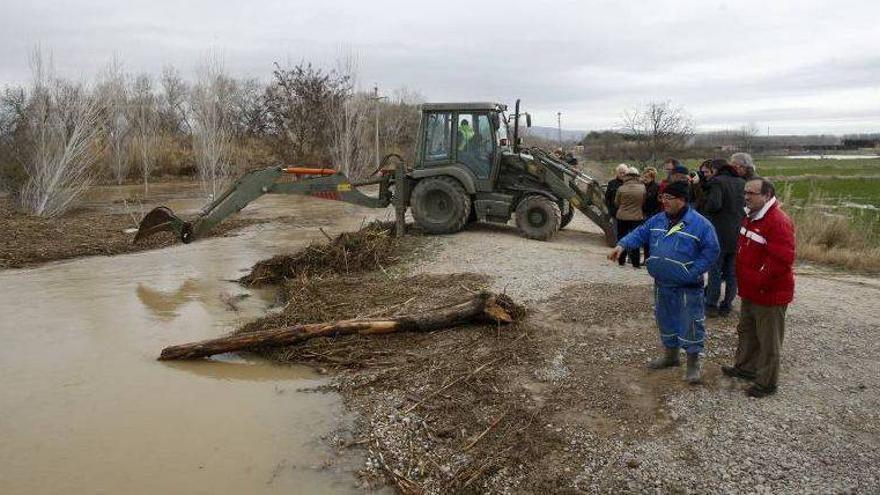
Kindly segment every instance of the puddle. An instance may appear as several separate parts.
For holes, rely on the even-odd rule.
[[[251,291],[231,282],[258,260],[324,237],[317,228],[297,228],[290,225],[264,224],[248,228],[238,237],[206,239],[190,245],[115,257],[96,257],[51,264],[35,269],[0,272],[0,392],[3,406],[0,422],[0,478],[3,493],[343,493],[355,491],[352,467],[333,463],[321,436],[331,432],[344,420],[337,395],[296,391],[323,383],[323,379],[304,367],[281,366],[228,354],[208,362],[159,363],[155,358],[164,346],[221,335],[265,312],[274,303],[274,291]],[[306,198],[266,197],[244,211],[246,215],[274,217],[288,213],[326,220],[325,229],[331,235],[343,229],[356,229],[365,216],[382,216],[384,212]]]

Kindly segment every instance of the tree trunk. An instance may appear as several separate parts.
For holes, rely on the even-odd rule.
[[[195,359],[228,352],[253,350],[259,348],[294,345],[316,337],[333,337],[352,334],[368,335],[410,331],[425,332],[475,322],[512,323],[521,316],[522,310],[506,295],[495,295],[487,292],[483,292],[463,302],[425,312],[421,314],[394,317],[382,319],[360,319],[346,320],[330,323],[307,324],[240,334],[164,348],[158,360]]]

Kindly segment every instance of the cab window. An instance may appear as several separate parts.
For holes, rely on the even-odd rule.
[[[457,117],[457,127],[456,144],[458,161],[466,165],[478,179],[488,179],[492,168],[495,136],[487,113],[459,113]]]
[[[508,146],[510,145],[508,133],[508,128],[506,124],[506,121],[503,115],[499,115],[499,124],[498,128],[496,132],[496,143],[500,146]]]
[[[432,113],[427,116],[425,142],[424,159],[428,162],[446,161],[451,159],[451,143],[452,117],[452,113]]]

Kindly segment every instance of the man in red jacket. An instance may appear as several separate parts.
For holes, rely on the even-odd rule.
[[[747,215],[742,222],[737,245],[736,274],[741,302],[740,319],[737,327],[738,343],[734,366],[725,366],[721,369],[726,375],[755,381],[745,392],[752,397],[762,397],[775,393],[778,379],[780,355],[784,334],[785,313],[788,305],[793,300],[794,284],[793,264],[795,259],[795,237],[793,224],[787,215],[782,211],[776,198],[773,184],[764,178],[753,178],[746,183],[744,192]]]

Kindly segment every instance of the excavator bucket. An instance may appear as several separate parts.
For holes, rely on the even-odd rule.
[[[164,206],[160,206],[149,212],[141,221],[133,242],[136,243],[143,239],[158,233],[167,231],[174,232],[176,237],[184,243],[189,243],[192,237],[192,225],[188,222],[184,221],[175,215],[172,210]]]

